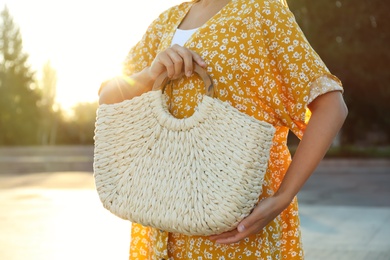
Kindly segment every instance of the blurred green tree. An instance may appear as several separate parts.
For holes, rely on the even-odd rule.
[[[74,143],[81,144],[93,144],[94,131],[95,127],[96,113],[98,106],[97,102],[82,102],[84,103],[79,103],[73,107],[73,114],[68,123],[67,130],[67,136],[69,141]]]
[[[41,101],[39,105],[41,113],[42,118],[40,126],[39,137],[41,145],[53,145],[56,143],[58,123],[61,117],[58,113],[58,107],[55,103],[56,93],[57,78],[57,74],[56,70],[52,67],[50,61],[47,61],[44,65],[42,69],[42,77],[40,81],[39,88],[41,92]]]
[[[22,39],[19,28],[15,24],[6,6],[0,15],[1,19],[0,23],[0,145],[29,145],[37,143],[38,127],[40,116],[39,109],[36,105],[40,99],[39,95],[35,88],[33,79],[34,73],[27,62],[28,56],[22,49]]]
[[[343,137],[347,143],[358,143],[367,138],[367,133],[378,129],[383,133],[390,133],[390,118],[388,114],[390,107],[390,74],[389,70],[390,54],[389,44],[390,40],[390,20],[388,16],[390,12],[390,5],[388,1],[378,0],[345,0],[323,1],[299,0],[289,0],[289,5],[297,20],[312,46],[319,54],[333,73],[340,78],[343,83],[345,90],[344,96],[350,112],[343,128]]]

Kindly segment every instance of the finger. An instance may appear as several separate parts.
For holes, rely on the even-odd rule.
[[[171,78],[178,78],[181,74],[183,70],[183,64],[184,62],[182,57],[175,49],[171,48],[170,48],[165,51],[171,60],[173,64],[174,72]]]
[[[259,210],[259,207],[255,207],[251,214],[242,220],[237,227],[238,232],[246,232],[244,231],[253,229],[253,226],[256,226],[262,222],[263,218],[261,210]]]
[[[248,217],[241,221],[235,230],[235,232],[230,232],[224,233],[214,238],[215,239],[217,243],[226,244],[231,243],[235,243],[239,241],[252,234],[256,233],[261,229],[262,225],[261,220],[259,223],[258,216],[259,212],[255,212],[255,209]]]
[[[191,51],[192,55],[192,59],[200,66],[204,68],[207,66],[206,62],[204,60],[200,55],[193,51]]]
[[[194,62],[201,66],[202,67],[206,67],[207,64],[201,56],[195,52],[187,48],[177,45],[173,45],[172,48],[176,50],[182,57],[184,61],[184,69],[186,73],[187,76],[190,76],[192,74],[194,67]]]
[[[236,243],[240,241],[250,235],[248,232],[242,232],[244,233],[236,232],[234,233],[233,233],[229,236],[224,237],[216,239],[215,242],[221,244],[229,244]]]
[[[157,72],[155,73],[155,77],[157,77],[161,73],[165,71],[167,72],[167,76],[170,78],[172,78],[175,72],[174,65],[173,61],[171,59],[165,50],[164,52],[159,53],[154,61],[154,63],[152,66]],[[155,65],[156,63],[158,66],[158,67]],[[161,65],[161,69],[160,67]]]
[[[209,237],[210,240],[214,240],[226,238],[234,235],[239,232],[236,230],[238,229],[234,229],[234,230],[222,233],[217,235],[213,235]]]
[[[182,55],[184,62],[184,70],[187,77],[190,77],[193,73],[194,68],[193,67],[194,63],[193,59],[192,54],[189,50],[185,50],[180,53]]]
[[[192,52],[188,49],[187,49],[176,44],[172,46],[172,49],[176,51],[181,57],[183,61],[184,65],[183,71],[184,71],[186,76],[188,77],[192,75],[193,71],[193,59]]]

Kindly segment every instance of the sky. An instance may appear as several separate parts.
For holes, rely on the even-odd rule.
[[[36,74],[36,80],[40,79],[43,65],[49,60],[57,73],[57,101],[63,109],[67,110],[79,102],[92,102],[98,99],[97,92],[101,82],[121,73],[121,64],[130,48],[141,38],[148,26],[161,12],[174,5],[183,2],[183,0],[85,0],[0,0],[1,11],[6,6],[21,32],[23,43],[23,51],[29,55],[29,62]]]

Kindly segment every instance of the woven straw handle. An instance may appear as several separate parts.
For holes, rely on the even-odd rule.
[[[196,64],[194,64],[195,68],[194,67],[194,72],[198,74],[202,79],[204,83],[205,90],[205,94],[208,96],[213,97],[214,95],[214,87],[213,82],[211,78],[207,73],[205,69]],[[166,85],[167,85],[172,81],[168,78],[167,73],[168,72],[163,72],[165,73],[160,74],[155,81],[152,90],[154,91],[162,89],[162,92],[164,92]]]

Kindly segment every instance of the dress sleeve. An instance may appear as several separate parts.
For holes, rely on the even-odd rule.
[[[157,54],[158,50],[162,37],[164,33],[164,21],[166,21],[169,14],[170,10],[164,12],[156,19],[150,24],[142,38],[136,45],[131,48],[126,57],[123,63],[123,74],[129,76],[142,70],[148,66],[150,66],[154,59]]]
[[[145,33],[139,42],[132,47],[128,53],[123,63],[122,70],[122,74],[129,76],[142,70],[148,66],[150,66],[156,56],[161,39],[164,29],[162,25],[168,14],[169,10],[164,12],[156,19],[150,24]],[[108,81],[103,82],[98,91],[99,95],[105,86]]]
[[[277,115],[281,124],[287,127],[291,130],[300,138],[302,137],[308,121],[307,105],[318,95],[312,94],[318,91],[321,95],[326,92],[338,89],[342,89],[340,80],[336,77],[332,75],[320,57],[311,46],[297,23],[293,14],[286,6],[277,1],[265,1],[261,16],[261,28],[269,64],[270,68],[270,73],[275,80],[275,84],[277,87],[277,95],[281,102],[281,107],[278,107]],[[325,87],[319,86],[325,83]]]
[[[129,76],[140,71],[146,67],[150,65],[154,58],[157,49],[159,44],[158,30],[158,26],[160,17],[153,21],[150,25],[140,41],[131,48],[126,57],[123,63],[122,70],[122,74]],[[106,85],[109,80],[102,82],[98,91],[99,96],[101,92]]]
[[[339,82],[334,79],[327,76],[322,76],[310,83],[310,92],[308,100],[308,104],[309,104],[319,96],[328,93],[328,92],[337,91],[343,92],[343,88],[340,86]]]

